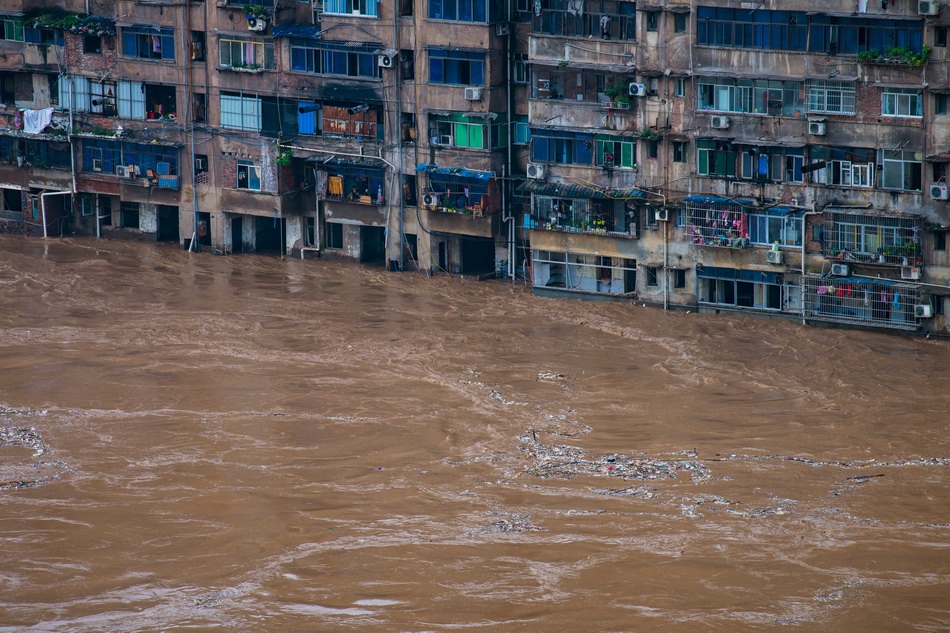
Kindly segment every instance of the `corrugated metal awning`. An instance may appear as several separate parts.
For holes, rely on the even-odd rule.
[[[643,198],[646,194],[637,188],[623,189],[617,189],[601,188],[573,183],[555,182],[548,182],[529,180],[519,187],[521,191],[533,193],[538,195],[567,198],[586,198],[619,200]]]
[[[425,173],[455,176],[461,178],[466,178],[487,181],[494,177],[494,172],[468,169],[460,167],[441,167],[433,164],[421,163],[416,166],[416,173]]]
[[[274,26],[272,31],[273,37],[284,37],[308,39],[319,39],[322,32],[320,28],[314,25],[303,24],[299,24],[294,21],[279,24]]]

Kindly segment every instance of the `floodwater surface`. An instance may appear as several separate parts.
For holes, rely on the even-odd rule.
[[[400,632],[483,631],[950,631],[950,344],[884,333],[805,327],[795,321],[674,312],[644,306],[537,298],[521,283],[401,274],[339,262],[186,253],[172,246],[88,239],[42,240],[0,235],[0,631],[373,631]]]

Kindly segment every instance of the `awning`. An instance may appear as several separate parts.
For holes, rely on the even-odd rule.
[[[294,21],[284,22],[273,27],[273,37],[285,37],[309,39],[315,40],[320,38],[322,32],[320,28],[311,24],[299,24]]]
[[[490,121],[494,121],[498,117],[498,113],[486,112],[467,112],[462,115],[471,118],[479,118],[486,119]]]
[[[487,181],[494,177],[494,172],[467,169],[458,167],[441,167],[433,164],[421,163],[416,168],[416,173],[426,173],[455,176],[461,178],[467,178]]]
[[[588,198],[608,200],[617,200],[638,199],[646,196],[645,192],[635,188],[623,189],[612,189],[581,185],[572,183],[554,182],[548,182],[529,180],[519,187],[521,191],[533,193],[538,195],[567,198]]]
[[[116,35],[116,22],[114,18],[104,16],[90,15],[69,29],[71,33],[101,35]]]
[[[689,203],[713,205],[713,204],[752,207],[756,206],[752,200],[727,198],[719,196],[709,195],[693,195],[682,199],[683,202]]]
[[[527,65],[558,68],[564,71],[577,70],[588,70],[602,72],[608,72],[626,75],[635,75],[637,72],[637,68],[631,65],[603,64],[588,63],[571,61],[567,67],[562,67],[563,60],[526,60]],[[569,42],[566,46],[573,46]],[[631,54],[631,61],[634,56]]]
[[[318,168],[323,165],[341,167],[358,167],[365,168],[384,169],[385,165],[381,161],[382,159],[373,160],[367,159],[353,159],[341,157],[312,156],[305,159],[305,162],[313,164]]]
[[[929,162],[938,163],[946,163],[950,162],[950,153],[944,152],[930,155],[925,158],[925,161]]]
[[[732,144],[742,145],[746,145],[766,147],[779,147],[798,148],[805,147],[806,143],[802,141],[794,140],[780,140],[738,139],[734,139]]]

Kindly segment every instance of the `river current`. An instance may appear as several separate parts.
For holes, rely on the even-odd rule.
[[[807,327],[796,321],[665,311],[649,306],[536,298],[524,284],[393,273],[343,262],[186,253],[167,245],[82,238],[44,241],[0,234],[0,632],[203,631],[776,631],[950,631],[950,344],[887,333]]]

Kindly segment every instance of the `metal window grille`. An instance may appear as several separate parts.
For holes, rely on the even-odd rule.
[[[826,221],[823,248],[825,256],[838,261],[868,263],[903,264],[905,259],[912,265],[917,261],[920,255],[920,237],[921,221],[916,218],[887,217],[862,214],[838,213],[826,214],[826,220],[830,215],[831,223]]]
[[[915,314],[915,306],[921,303],[920,287],[914,285],[857,278],[805,276],[802,280],[805,316],[808,320],[842,323],[872,327],[909,330],[917,329],[919,324]]]

